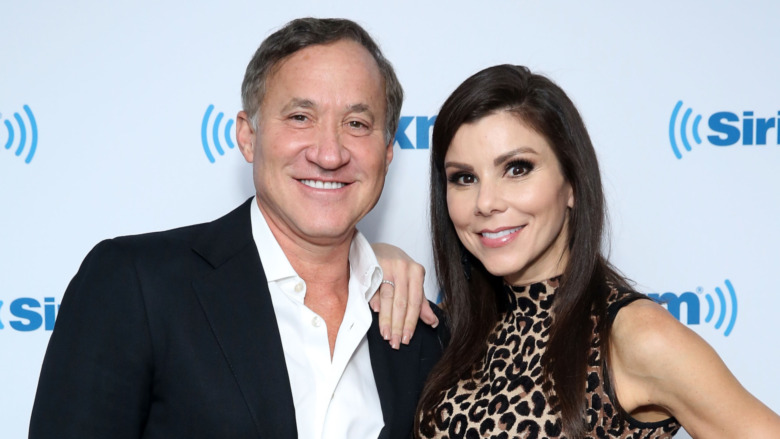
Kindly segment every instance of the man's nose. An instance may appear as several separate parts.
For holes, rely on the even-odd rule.
[[[348,149],[343,146],[342,139],[341,127],[336,124],[329,124],[326,126],[320,126],[314,143],[306,152],[307,159],[324,169],[336,169],[348,163],[350,159],[350,153]]]

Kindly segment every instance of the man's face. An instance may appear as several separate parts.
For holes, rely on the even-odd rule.
[[[388,167],[392,158],[392,139],[388,144],[384,139],[386,107],[383,78],[373,57],[360,44],[347,40],[341,40],[331,44],[309,46],[287,57],[275,66],[266,81],[264,98],[260,106],[257,131],[253,130],[245,112],[238,113],[237,139],[245,159],[253,164],[254,181],[260,208],[278,239],[280,232],[293,241],[319,245],[331,245],[350,240],[357,223],[376,203],[381,193]]]

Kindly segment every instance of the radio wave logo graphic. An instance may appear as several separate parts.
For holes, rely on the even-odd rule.
[[[687,310],[687,325],[700,324],[701,312],[701,297],[703,296],[707,304],[704,319],[705,323],[711,323],[717,314],[717,319],[713,324],[715,329],[720,330],[728,319],[724,332],[724,336],[729,336],[733,329],[737,318],[738,309],[736,292],[730,280],[724,279],[725,291],[720,287],[714,287],[715,294],[705,293],[702,287],[696,288],[697,293],[689,292],[678,294],[668,292],[661,295],[653,293],[648,295],[658,300],[665,305],[671,314],[681,322],[681,304],[685,303]]]
[[[234,124],[234,119],[227,119],[223,130],[221,126],[224,115],[221,111],[215,117],[210,130],[209,127],[212,114],[214,111],[214,105],[209,105],[204,115],[201,126],[201,138],[203,150],[210,163],[215,163],[215,157],[211,150],[213,150],[209,140],[213,143],[213,149],[222,157],[225,153],[225,149],[223,148],[221,140],[226,144],[228,148],[233,149],[235,145],[231,137],[232,128]]]
[[[16,129],[11,121],[7,119],[2,121],[7,131],[7,139],[4,145],[4,150],[11,150],[17,138],[18,131],[18,143],[14,149],[14,153],[17,157],[21,156],[28,144],[28,125],[30,136],[29,148],[27,151],[24,163],[29,164],[32,160],[36,152],[38,140],[38,132],[36,120],[29,106],[24,104],[23,110],[27,117],[27,123],[17,111],[12,115],[16,123]]]
[[[683,101],[679,100],[675,106],[670,117],[669,130],[669,137],[672,150],[677,159],[681,159],[682,155],[676,139],[676,133],[678,131],[683,148],[687,151],[693,150],[689,141],[688,132],[690,133],[697,145],[702,143],[701,137],[699,133],[699,127],[702,117],[701,115],[695,115],[689,131],[688,126],[693,111],[690,107],[685,111],[680,119],[679,130],[677,128],[677,120],[680,112],[683,106]]]

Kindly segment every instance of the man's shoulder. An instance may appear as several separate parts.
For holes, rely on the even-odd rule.
[[[210,223],[206,222],[174,228],[166,230],[119,236],[103,241],[127,249],[135,248],[133,249],[153,248],[162,245],[166,246],[175,245],[185,245],[192,242]]]
[[[156,259],[169,255],[171,251],[182,250],[190,252],[200,247],[207,248],[217,241],[224,245],[225,241],[231,242],[247,233],[249,221],[249,212],[246,203],[242,203],[238,208],[213,221],[172,228],[167,230],[120,236],[100,242],[92,251],[98,253],[117,252],[129,255],[140,256]],[[247,224],[242,227],[242,222]]]

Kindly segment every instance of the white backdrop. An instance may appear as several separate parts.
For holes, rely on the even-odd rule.
[[[605,2],[590,6],[574,1],[498,1],[372,2],[306,0],[289,4],[240,1],[84,2],[6,1],[0,10],[0,253],[0,438],[25,438],[40,365],[61,295],[88,250],[103,238],[175,227],[220,217],[253,193],[250,169],[223,131],[240,108],[239,90],[245,66],[263,38],[289,20],[301,16],[341,16],[359,21],[374,35],[396,68],[407,95],[402,114],[410,122],[400,137],[380,205],[360,224],[370,239],[396,243],[432,270],[427,215],[428,125],[417,136],[417,123],[435,115],[446,96],[468,75],[497,63],[523,64],[554,79],[569,93],[583,114],[599,154],[610,206],[612,260],[644,291],[686,301],[677,314],[716,349],[746,388],[776,411],[780,411],[780,387],[775,373],[780,356],[774,336],[780,331],[778,288],[772,278],[778,268],[778,188],[780,89],[777,84],[780,3],[771,1]],[[429,273],[426,294],[436,297],[435,281]],[[215,141],[212,127],[222,112]]]

